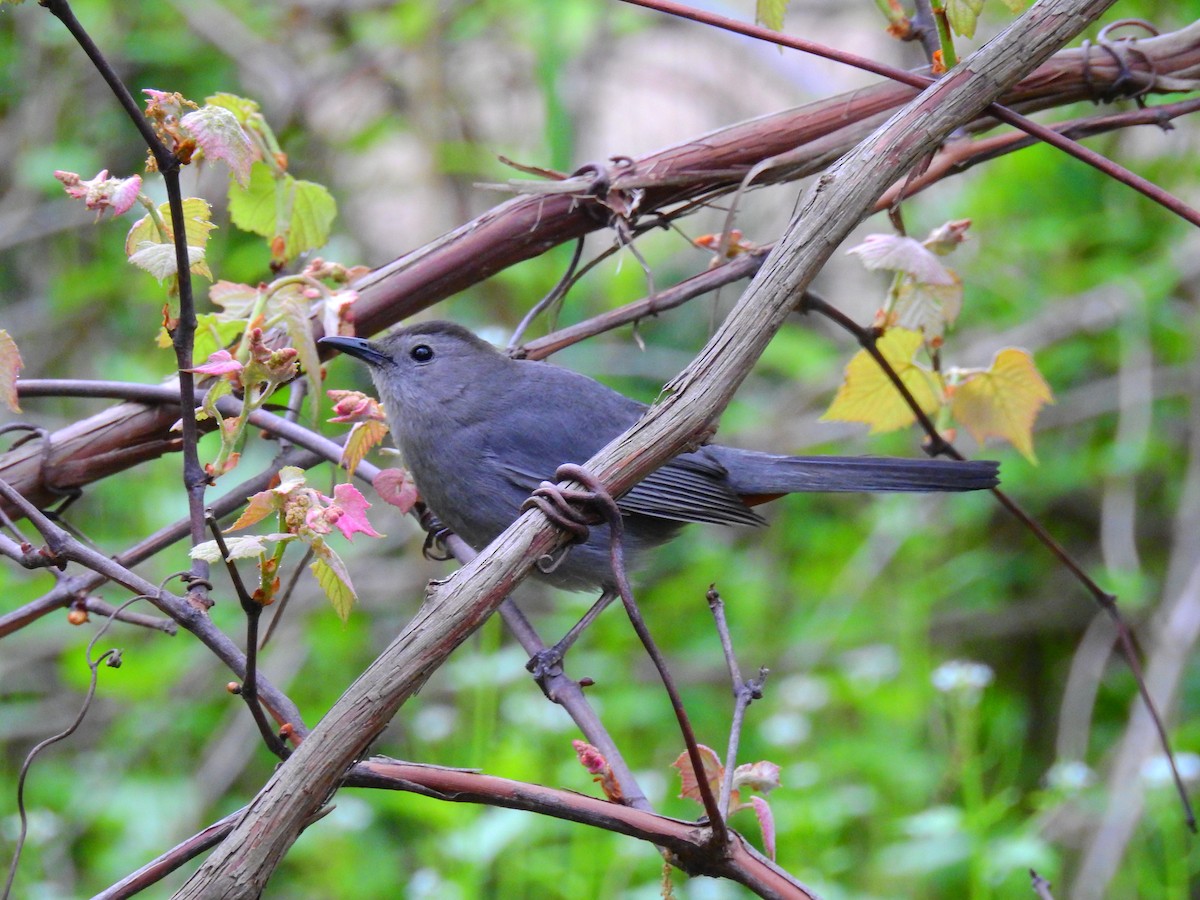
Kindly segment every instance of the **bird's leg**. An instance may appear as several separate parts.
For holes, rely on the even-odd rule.
[[[543,482],[522,508],[537,508],[559,527],[571,534],[572,541],[555,554],[538,561],[537,565],[544,572],[550,572],[560,564],[573,543],[581,543],[587,540],[589,533],[588,523],[595,521],[595,514],[586,507],[599,503],[596,490],[564,490],[550,482]],[[572,628],[553,646],[534,655],[526,665],[545,692],[545,680],[548,676],[560,673],[562,660],[566,652],[579,636],[591,623],[619,594],[606,588],[598,600]],[[560,478],[591,479],[576,466],[563,466],[557,473]],[[572,501],[580,504],[580,508],[571,505]]]
[[[434,561],[445,561],[453,558],[445,543],[446,537],[452,535],[453,531],[441,523],[429,508],[421,504],[419,515],[419,524],[427,532],[422,548],[422,555],[427,559]]]
[[[566,652],[590,625],[620,594],[612,590],[606,588],[599,598],[576,624],[554,645],[536,654],[527,662],[526,667],[540,684],[548,676],[554,674],[561,670],[561,664]]]

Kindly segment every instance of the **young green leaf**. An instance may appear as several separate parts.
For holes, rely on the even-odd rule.
[[[984,0],[947,0],[945,4],[947,19],[952,30],[957,34],[969,39],[973,37],[976,30],[978,19],[982,10]]]
[[[232,185],[230,192],[230,214],[234,224],[243,229],[267,238],[271,241],[273,260],[285,262],[306,251],[320,247],[327,241],[336,212],[336,203],[326,189],[312,182],[300,181],[285,172],[277,174],[261,159],[251,166],[249,183],[245,186]]]

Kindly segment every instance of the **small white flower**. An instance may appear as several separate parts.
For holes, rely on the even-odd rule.
[[[1086,763],[1076,760],[1062,760],[1055,763],[1047,773],[1045,777],[1045,784],[1051,789],[1069,792],[1079,791],[1095,783],[1095,774]]]
[[[1162,754],[1147,758],[1141,766],[1140,776],[1145,784],[1150,788],[1172,786],[1174,782],[1169,759]],[[1181,778],[1185,783],[1194,781],[1200,778],[1200,755],[1184,752],[1175,754],[1175,761]]]
[[[932,683],[937,690],[944,693],[965,693],[978,694],[992,682],[994,675],[993,670],[985,664],[966,660],[951,660],[938,667],[932,674]]]

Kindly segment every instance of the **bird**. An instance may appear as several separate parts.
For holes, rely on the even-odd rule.
[[[458,324],[434,320],[404,327],[376,341],[348,336],[326,336],[320,342],[366,363],[387,415],[394,440],[424,502],[437,518],[476,550],[484,548],[521,514],[523,504],[544,480],[553,480],[560,464],[581,464],[638,420],[648,407],[586,376],[551,363],[511,358]],[[674,538],[686,523],[761,526],[767,522],[752,508],[760,502],[794,492],[916,492],[985,490],[998,484],[997,462],[836,456],[787,456],[709,443],[676,456],[615,500],[622,515],[624,552],[633,567],[652,548]],[[553,569],[536,573],[539,578],[565,590],[614,590],[607,525],[601,524],[581,543],[571,546]]]

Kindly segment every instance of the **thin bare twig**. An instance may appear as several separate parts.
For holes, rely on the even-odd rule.
[[[745,713],[750,704],[763,696],[763,689],[769,670],[765,667],[760,667],[757,678],[747,681],[743,679],[737,662],[725,613],[724,602],[714,585],[710,586],[705,596],[714,619],[731,679],[731,687],[735,702],[727,750],[724,761],[724,771],[719,800],[719,806],[724,815],[728,816]]]
[[[258,629],[262,608],[247,591],[234,560],[230,558],[229,551],[212,510],[206,512],[206,521],[224,561],[247,622],[245,660],[246,675],[240,692],[247,705],[265,743],[272,753],[285,759],[289,751],[271,728],[259,703],[257,673],[258,643]]]

